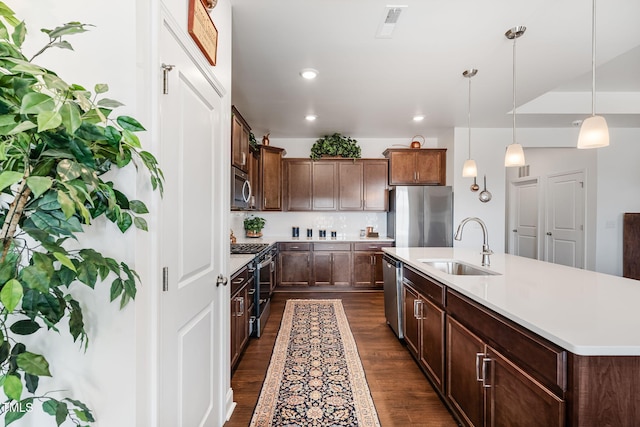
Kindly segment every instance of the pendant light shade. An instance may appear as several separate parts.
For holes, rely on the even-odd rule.
[[[462,177],[477,177],[477,168],[476,163],[471,157],[471,78],[477,74],[478,70],[476,69],[470,69],[463,72],[463,76],[469,79],[468,92],[468,158],[465,162],[463,166]]]
[[[608,127],[605,119],[601,116],[596,116],[594,115],[584,120],[580,129],[577,148],[582,149],[605,147],[609,145],[609,136]]]
[[[609,145],[609,135],[607,123],[603,116],[595,116],[595,98],[596,64],[596,0],[593,0],[592,5],[592,116],[584,120],[581,126],[577,146],[577,148],[582,149],[605,147]]]
[[[517,167],[525,165],[525,161],[524,152],[522,146],[516,142],[516,39],[523,35],[526,30],[526,26],[518,26],[508,30],[505,35],[508,39],[513,40],[513,108],[512,112],[513,116],[513,142],[507,148],[505,156],[505,167]]]
[[[525,165],[525,160],[524,153],[523,149],[521,145],[517,143],[511,143],[507,148],[505,156],[505,167],[517,167]]]
[[[477,168],[475,160],[471,159],[469,159],[464,162],[462,174],[463,177],[476,177],[477,175]]]

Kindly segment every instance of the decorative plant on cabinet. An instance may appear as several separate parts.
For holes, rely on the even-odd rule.
[[[125,233],[132,225],[146,231],[148,223],[140,216],[149,212],[140,200],[130,200],[110,181],[103,180],[105,172],[133,164],[148,170],[153,189],[162,192],[163,175],[153,155],[143,150],[136,132],[145,130],[138,121],[128,116],[110,117],[113,110],[123,104],[103,96],[108,90],[107,84],[95,84],[94,93],[77,84],[68,84],[52,71],[33,63],[33,59],[53,47],[72,49],[65,36],[87,31],[87,24],[71,22],[51,30],[43,29],[51,40],[29,60],[20,51],[27,32],[24,22],[20,22],[6,3],[0,2],[0,188],[0,212],[2,252],[0,262],[0,384],[6,397],[0,411],[7,426],[39,407],[54,418],[57,425],[69,421],[77,425],[86,425],[94,420],[92,412],[83,402],[68,397],[57,399],[50,393],[37,395],[39,378],[52,375],[46,356],[29,351],[20,336],[33,335],[28,342],[48,342],[51,331],[59,332],[58,326],[65,319],[74,342],[78,342],[86,349],[88,345],[82,301],[75,299],[71,284],[81,283],[92,288],[99,282],[111,280],[110,301],[120,298],[121,309],[135,296],[138,275],[125,263],[103,255],[92,248],[78,248],[77,237],[94,219],[104,216]]]
[[[335,157],[354,158],[352,159],[361,158],[361,149],[357,144],[357,140],[344,136],[339,133],[335,133],[329,136],[325,135],[324,137],[317,140],[312,146],[311,150],[310,159],[317,160],[324,156]]]

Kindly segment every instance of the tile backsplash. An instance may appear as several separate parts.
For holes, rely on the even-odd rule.
[[[331,231],[337,231],[337,238],[354,238],[359,236],[360,231],[369,226],[382,237],[386,237],[386,212],[270,212],[254,211],[248,212],[230,212],[230,226],[236,236],[240,236],[244,234],[243,219],[250,215],[265,217],[266,223],[263,231],[264,237],[291,236],[292,227],[300,227],[300,236],[306,236],[306,230],[309,228],[313,229],[313,236],[318,237],[320,228],[326,230],[329,237]]]

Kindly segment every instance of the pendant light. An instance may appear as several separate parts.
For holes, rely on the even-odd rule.
[[[595,92],[596,70],[596,1],[593,0],[592,5],[592,115],[583,121],[580,129],[577,147],[579,149],[604,147],[609,145],[609,135],[607,123],[604,117],[595,115]]]
[[[471,78],[477,74],[478,69],[470,69],[463,72],[463,76],[469,79],[468,94],[468,159],[464,162],[462,174],[463,177],[477,177],[477,168],[475,160],[471,159]]]
[[[525,166],[525,160],[522,146],[516,142],[516,39],[523,35],[526,30],[526,26],[518,26],[508,30],[505,35],[508,39],[513,40],[513,112],[512,110],[513,118],[513,142],[507,148],[505,156],[505,167]]]

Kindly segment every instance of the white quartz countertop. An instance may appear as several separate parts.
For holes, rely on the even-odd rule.
[[[504,316],[569,351],[578,355],[640,355],[640,281],[568,267],[506,254],[492,254],[490,268],[482,267],[480,250],[456,248],[384,248],[383,250],[416,269],[488,308]],[[464,276],[447,274],[425,264],[421,260],[455,259],[500,273],[492,276]]]
[[[232,275],[239,270],[245,265],[252,261],[255,257],[255,254],[230,254],[230,262],[229,269],[230,275]]]

